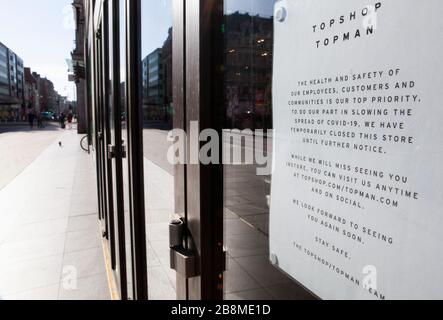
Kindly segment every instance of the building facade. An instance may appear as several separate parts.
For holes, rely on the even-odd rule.
[[[162,47],[156,49],[147,55],[142,62],[143,100],[143,105],[144,121],[156,121],[160,125],[164,127],[172,126],[172,113],[173,108],[172,101],[172,42],[172,28],[169,28],[167,37],[164,41]]]
[[[88,113],[86,107],[86,86],[84,70],[85,70],[85,56],[83,40],[85,36],[85,17],[83,0],[75,0],[72,4],[73,6],[76,24],[75,41],[75,47],[71,54],[75,76],[74,76],[76,87],[76,96],[77,104],[76,110],[78,125],[78,133],[83,134],[88,131]]]
[[[252,16],[247,12],[235,12],[226,16],[226,51],[225,56],[227,101],[229,105],[227,117],[231,127],[240,129],[251,128],[261,128],[272,129],[272,95],[270,83],[272,74],[273,52],[273,16],[262,16],[258,15]]]
[[[441,207],[443,196],[440,186],[443,176],[439,164],[442,160],[440,91],[443,86],[442,39],[429,36],[440,32],[443,25],[437,9],[443,9],[442,1],[432,0],[426,6],[412,0],[393,0],[387,5],[381,2],[331,0],[326,2],[308,0],[290,1],[186,0],[148,1],[138,0],[84,1],[85,29],[84,39],[89,111],[91,115],[91,145],[97,170],[98,216],[117,299],[257,300],[338,299],[364,299],[377,300],[423,298],[442,299],[440,271],[443,267]],[[160,110],[165,110],[171,127],[158,126]],[[414,21],[414,27],[404,33],[404,21]],[[375,27],[378,16],[384,22]]]
[[[165,110],[163,105],[164,99],[164,70],[162,49],[158,48],[148,55],[143,61],[143,80],[144,84],[143,91],[144,117],[145,121],[163,121],[165,118]]]
[[[185,167],[168,163],[168,129],[190,128],[200,119],[198,130],[210,129],[222,134],[224,128],[246,127],[254,123],[254,129],[268,129],[271,125],[272,37],[273,33],[272,12],[264,15],[234,11],[224,13],[216,10],[215,1],[202,2],[192,1],[192,6],[187,5],[187,22],[191,31],[183,28],[185,12],[184,1],[168,1],[160,8],[143,0],[116,1],[84,1],[86,16],[84,42],[87,54],[86,72],[91,94],[87,105],[92,118],[91,142],[95,155],[99,185],[99,216],[114,270],[113,279],[121,299],[171,298],[210,299],[235,298],[237,294],[247,299],[249,285],[233,285],[233,279],[240,277],[252,278],[252,274],[242,272],[237,261],[247,260],[250,250],[258,254],[258,259],[251,263],[257,272],[265,272],[262,286],[270,290],[273,284],[269,279],[278,279],[291,285],[280,292],[286,297],[314,297],[273,266],[263,254],[269,250],[268,240],[270,176],[254,176],[255,166],[222,166],[209,171],[207,167],[197,165]],[[165,237],[171,216],[181,219],[189,229],[189,247],[186,254],[180,256],[165,243],[161,245],[152,239]],[[147,251],[152,247],[161,258],[155,270],[149,267]],[[224,25],[224,29],[214,28],[225,33],[199,33],[195,26],[206,21],[202,28]],[[159,273],[166,276],[166,287],[147,286],[148,281],[159,283]],[[213,10],[215,20],[198,19],[199,10],[206,12]],[[177,269],[178,259],[189,259],[188,270]],[[242,249],[243,240],[256,248]],[[236,233],[250,228],[251,234]],[[144,47],[157,49],[142,53]],[[163,24],[153,24],[149,21],[161,20]],[[213,47],[208,44],[213,41],[218,45]],[[266,144],[271,139],[265,135]],[[230,237],[223,238],[225,231]],[[188,45],[183,42],[186,37]]]
[[[57,99],[58,101],[58,95],[54,88],[54,86],[53,82],[45,77],[45,78],[38,76],[39,81],[39,85],[40,102],[39,100],[40,106],[40,110],[42,111],[46,111],[57,112],[58,106]]]
[[[0,42],[0,114],[3,121],[17,121],[21,120],[25,117],[24,98],[25,93],[24,84],[25,81],[24,76],[24,69],[23,60],[10,49]]]
[[[10,96],[9,75],[9,69],[8,48],[1,43],[0,44],[0,95],[4,98],[8,96]]]
[[[36,113],[40,112],[40,104],[39,83],[39,79],[34,76],[30,68],[25,68],[25,106],[27,112],[32,111]]]

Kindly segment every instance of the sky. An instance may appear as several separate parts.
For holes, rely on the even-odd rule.
[[[243,12],[247,12],[252,15],[273,16],[274,6],[275,0],[225,0],[225,13],[229,14],[238,11]]]
[[[72,5],[72,0],[0,0],[0,40],[24,60],[25,66],[45,76],[53,82],[57,91],[62,95],[67,96],[71,99],[75,98],[74,84],[68,80],[66,59],[70,59],[70,52],[74,49],[75,27]],[[167,37],[168,31],[172,21],[172,15],[171,0],[142,0],[143,30],[142,53],[143,57],[162,46]],[[225,0],[225,13],[231,13],[238,10],[262,15],[272,15],[274,0]]]
[[[65,60],[70,58],[70,52],[74,49],[75,28],[73,10],[71,4],[73,0],[0,0],[0,41],[24,60],[25,67],[29,67],[34,71],[53,81],[56,90],[63,96],[67,96],[71,99],[75,99],[74,84],[68,81],[68,67]]]
[[[162,47],[164,42],[167,38],[169,29],[172,25],[172,0],[142,0],[142,6],[141,10],[142,14],[142,58],[145,57],[156,49]]]

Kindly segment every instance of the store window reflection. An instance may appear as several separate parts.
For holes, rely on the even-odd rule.
[[[252,129],[250,134],[243,133],[240,145],[234,144],[233,148],[244,152],[251,145],[269,158],[272,152],[272,131],[266,129],[272,129],[272,77],[273,55],[273,20],[274,0],[225,0],[225,84],[227,129]],[[224,191],[225,195],[225,242],[228,252],[227,271],[225,275],[225,298],[229,300],[260,299],[301,299],[310,298],[295,282],[271,265],[269,257],[269,216],[270,192],[272,176],[257,176],[258,165],[225,165]],[[263,144],[254,145],[253,141],[259,134],[263,135]],[[225,133],[224,144],[232,143]],[[263,130],[263,134],[255,130]]]
[[[149,300],[176,300],[176,272],[170,269],[169,233],[168,229],[169,223],[175,211],[174,182],[174,166],[168,162],[167,157],[168,150],[171,145],[167,140],[168,133],[173,127],[172,66],[172,47],[173,41],[172,18],[172,0],[142,0],[142,54],[143,134],[146,218]]]
[[[169,28],[167,36],[162,45],[146,55],[143,60],[143,114],[145,125],[148,126],[156,125],[163,129],[172,129],[172,28]]]
[[[251,16],[248,12],[241,12],[237,11],[226,15],[226,46],[227,50],[225,79],[227,104],[227,116],[230,127],[241,129],[270,129],[272,125],[272,89],[271,85],[272,75],[272,57],[273,21],[271,17],[258,15]]]

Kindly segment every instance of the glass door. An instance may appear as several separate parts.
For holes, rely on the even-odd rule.
[[[113,187],[113,211],[110,217],[110,225],[109,248],[112,267],[115,272],[117,286],[120,293],[120,298],[124,300],[133,298],[132,281],[132,269],[130,247],[130,232],[126,232],[129,224],[125,222],[125,217],[129,214],[128,203],[128,173],[124,169],[127,165],[127,155],[125,141],[125,121],[124,117],[125,103],[125,96],[121,89],[125,82],[125,49],[122,50],[121,39],[123,39],[123,47],[124,49],[125,29],[121,22],[124,18],[125,8],[124,1],[105,1],[103,10],[104,14],[103,18],[107,26],[105,35],[107,68],[106,80],[107,92],[107,114],[109,131],[107,146],[107,158],[111,162]]]
[[[225,104],[224,149],[229,151],[232,156],[224,162],[224,241],[227,251],[227,269],[225,273],[224,295],[227,300],[288,300],[315,299],[313,295],[283,272],[276,267],[270,249],[270,208],[272,175],[273,131],[273,110],[272,95],[274,32],[274,6],[277,0],[256,0],[250,1],[224,0],[224,38],[222,50],[224,57],[224,98]]]
[[[95,84],[95,106],[97,135],[96,144],[96,157],[99,170],[98,171],[100,178],[99,192],[100,208],[100,217],[103,235],[107,249],[107,253],[110,258],[110,263],[113,269],[117,269],[115,226],[115,221],[114,217],[117,197],[115,197],[117,175],[116,174],[115,166],[110,155],[109,148],[115,135],[113,123],[111,120],[114,108],[112,93],[110,83],[112,69],[109,68],[112,57],[109,54],[109,47],[112,40],[109,35],[110,25],[110,18],[107,2],[97,2],[95,7],[100,9],[100,14],[94,22],[94,48]]]
[[[102,229],[103,237],[109,240],[110,220],[110,215],[113,211],[113,200],[111,163],[107,157],[107,142],[109,139],[109,130],[107,110],[108,104],[106,74],[107,76],[106,59],[106,43],[103,39],[103,35],[106,31],[107,26],[103,22],[102,15],[96,25],[94,41],[95,73],[95,97],[96,119],[96,154],[98,169],[98,174],[100,183],[99,194],[100,213],[99,216],[102,223]]]
[[[138,84],[141,110],[140,116],[142,144],[137,146],[143,150],[143,164],[144,196],[144,211],[145,217],[148,294],[149,299],[222,299],[224,256],[223,248],[222,169],[219,165],[207,165],[200,163],[198,151],[195,159],[191,154],[200,145],[199,134],[210,128],[221,133],[217,105],[221,106],[220,93],[213,90],[218,82],[214,67],[219,68],[215,60],[221,57],[210,44],[221,38],[222,25],[221,14],[203,20],[204,15],[216,9],[216,1],[155,0],[145,1],[136,0],[140,5],[140,47]],[[169,230],[172,221],[181,226],[181,232],[175,234]]]
[[[224,144],[220,143],[210,151],[204,148],[207,143],[221,141],[226,123],[225,64],[224,46],[226,39],[226,24],[222,0],[167,0],[163,1],[116,0],[105,1],[97,35],[97,57],[98,108],[97,112],[99,133],[98,154],[101,172],[102,215],[121,299],[162,299],[221,300],[224,294],[226,261],[226,248],[231,244],[223,240],[225,206],[223,194],[233,193],[223,187],[230,181],[224,180],[224,166],[220,163]],[[175,234],[169,232],[172,221],[181,227],[181,232]],[[254,125],[259,128],[270,121],[264,117]],[[247,180],[243,189],[249,188]]]
[[[116,162],[121,172],[119,184],[120,205],[118,213],[119,225],[119,246],[121,254],[121,268],[126,271],[125,278],[121,281],[126,283],[124,292],[126,292],[127,299],[135,299],[134,291],[133,268],[132,234],[131,227],[130,194],[129,164],[128,149],[128,129],[127,94],[127,64],[126,60],[127,36],[126,26],[127,22],[126,0],[113,0],[115,11],[114,33],[115,41],[113,48],[115,58],[114,63],[114,81],[115,103],[118,107],[115,114],[116,140],[115,139],[116,150],[119,149],[120,156],[116,157]],[[126,295],[122,293],[122,296]]]
[[[95,79],[95,113],[97,133],[96,138],[96,153],[99,182],[100,216],[106,246],[107,262],[113,269],[113,288],[114,298],[126,300],[135,298],[133,263],[134,258],[133,221],[131,216],[130,169],[130,157],[128,157],[128,141],[129,131],[127,111],[128,100],[127,96],[127,25],[127,5],[125,0],[97,1],[95,11],[99,13],[94,21],[95,31],[95,53],[94,57]]]
[[[173,94],[173,12],[173,0],[149,0],[141,2],[141,75],[139,84],[141,91],[143,152],[146,228],[146,246],[149,299],[154,300],[176,300],[176,274],[170,267],[170,249],[168,235],[169,222],[177,215],[184,212],[183,208],[176,206],[175,192],[184,193],[175,189],[176,171],[175,165],[168,160],[168,151],[173,144],[168,138],[169,133],[174,127],[174,122],[179,122]]]

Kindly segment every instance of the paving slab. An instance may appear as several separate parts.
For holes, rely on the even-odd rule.
[[[92,157],[80,149],[80,137],[73,131],[58,131],[33,133],[18,131],[0,134],[0,149],[5,152],[5,145],[10,146],[9,155],[1,157],[0,163],[7,163],[13,174],[0,171],[0,204],[0,299],[21,300],[53,300],[57,299],[78,300],[109,300],[110,296],[99,229],[96,192],[83,192],[83,185],[95,185],[95,173]],[[16,164],[11,163],[18,159]]]

